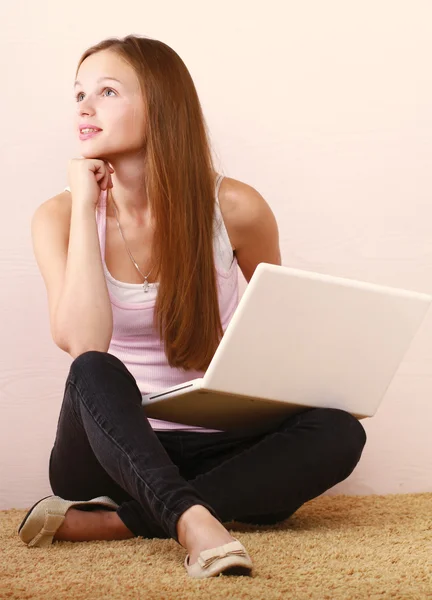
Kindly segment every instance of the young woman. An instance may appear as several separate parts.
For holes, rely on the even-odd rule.
[[[54,540],[80,541],[125,539],[135,536],[173,538],[187,550],[185,568],[192,577],[206,577],[222,573],[250,574],[253,564],[245,548],[222,524],[234,520],[262,525],[285,520],[306,502],[349,476],[359,461],[367,437],[361,424],[347,412],[334,409],[312,409],[289,418],[273,430],[258,434],[242,430],[226,432],[148,419],[141,405],[142,395],[203,375],[238,304],[238,266],[248,282],[259,262],[281,264],[277,223],[267,203],[252,186],[215,173],[205,122],[194,84],[184,63],[172,49],[160,41],[131,35],[121,40],[110,38],[87,50],[79,61],[76,83],[76,133],[80,136],[82,158],[69,161],[69,187],[37,208],[31,225],[35,256],[47,289],[51,330],[55,343],[74,358],[70,368],[49,465],[50,484],[55,495],[38,501],[19,527],[19,536],[30,547],[50,545]]]

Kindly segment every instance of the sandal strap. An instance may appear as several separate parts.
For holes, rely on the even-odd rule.
[[[65,518],[65,514],[55,513],[50,513],[48,512],[45,517],[44,525],[37,535],[29,542],[28,547],[32,546],[37,545],[40,539],[46,536],[54,536],[57,531],[63,522]]]

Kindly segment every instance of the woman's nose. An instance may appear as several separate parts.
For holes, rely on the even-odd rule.
[[[91,101],[86,99],[80,101],[77,108],[79,116],[84,115],[94,114],[94,109]]]

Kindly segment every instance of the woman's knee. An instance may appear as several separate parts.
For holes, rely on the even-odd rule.
[[[106,352],[91,350],[82,353],[75,358],[71,364],[70,369],[73,372],[82,372],[82,370],[89,370],[93,372],[106,368],[109,364],[113,364],[113,361],[124,365],[116,357]]]
[[[123,378],[125,376],[128,382],[136,385],[135,379],[122,361],[115,356],[107,352],[98,351],[94,350],[90,350],[78,355],[73,361],[70,366],[69,379],[75,380],[80,379],[84,379],[86,383],[95,382],[99,382],[101,385],[106,382],[111,374],[119,375]],[[125,380],[120,378],[120,382]]]
[[[349,463],[351,459],[356,465],[359,460],[367,440],[365,429],[358,419],[345,410],[333,408],[322,408],[316,409],[314,417],[316,418],[320,426],[335,443],[341,456],[345,457]]]
[[[122,361],[115,356],[106,352],[91,350],[78,355],[71,364],[67,381],[79,392],[74,394],[81,400],[85,397],[88,402],[96,402],[100,400],[99,407],[102,411],[101,404],[105,407],[112,402],[116,405],[120,401],[125,408],[129,405],[142,405],[142,395],[134,377]]]
[[[100,387],[100,382],[106,380],[106,375],[109,368],[107,357],[107,352],[93,351],[87,351],[75,357],[70,367],[67,379],[66,386],[69,384],[81,390],[86,389],[93,386]],[[69,394],[74,397],[78,394]]]
[[[308,427],[314,429],[318,437],[322,439],[324,445],[329,448],[336,448],[339,455],[346,457],[348,461],[352,456],[354,461],[358,461],[360,457],[367,440],[366,432],[359,420],[346,411],[335,408],[316,408],[304,412],[297,415],[296,423]]]

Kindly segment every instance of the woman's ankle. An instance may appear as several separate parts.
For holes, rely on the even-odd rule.
[[[181,515],[177,522],[177,534],[179,543],[184,547],[186,547],[186,539],[189,531],[193,529],[198,520],[201,521],[205,521],[211,517],[213,518],[213,515],[209,512],[207,508],[202,505],[197,504],[190,507],[185,511]]]
[[[129,539],[135,537],[135,534],[129,529],[118,515],[116,511],[105,511],[105,522],[107,525],[107,529],[113,537],[109,538],[119,540]]]
[[[201,551],[207,549],[228,543],[234,539],[218,519],[216,519],[203,505],[194,505],[185,511],[181,516],[177,524],[178,542],[187,549],[190,555],[190,562],[193,563]]]
[[[59,541],[82,541],[105,540],[119,540],[128,539],[135,536],[126,526],[115,511],[106,510],[82,511],[78,509],[70,508],[67,512],[64,521],[55,534],[54,540]]]

